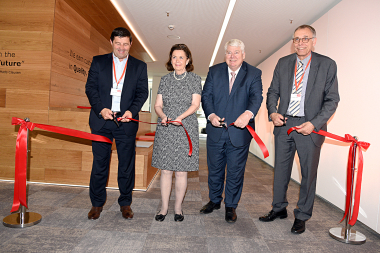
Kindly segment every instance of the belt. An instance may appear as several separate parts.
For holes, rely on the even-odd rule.
[[[295,116],[289,115],[285,115],[285,117],[292,118],[304,118],[304,116]]]

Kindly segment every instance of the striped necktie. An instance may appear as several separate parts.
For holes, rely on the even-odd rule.
[[[302,61],[299,61],[298,63],[296,75],[296,80],[297,84],[299,83],[299,85],[298,89],[296,89],[295,83],[293,84],[292,93],[293,94],[302,94],[303,80],[300,84],[300,80],[304,72],[303,69],[303,65]],[[290,105],[290,110],[289,108],[290,115],[295,116],[299,113],[300,109],[300,100],[293,100]]]

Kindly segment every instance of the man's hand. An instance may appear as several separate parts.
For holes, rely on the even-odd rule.
[[[248,124],[250,120],[252,117],[252,113],[247,111],[246,111],[243,113],[235,120],[234,125],[235,126],[241,128],[245,128]]]
[[[221,122],[223,122],[225,119],[224,118],[222,119],[214,113],[210,115],[209,118],[209,119],[211,123],[214,127],[222,127]]]
[[[271,118],[274,125],[275,126],[281,126],[285,124],[286,124],[286,122],[287,118],[286,118],[282,115],[278,113],[273,113],[270,115],[270,119]]]
[[[132,113],[130,111],[126,111],[122,117],[121,118],[121,122],[129,122],[132,120],[126,118],[132,118]]]
[[[313,131],[315,127],[314,126],[311,122],[307,121],[309,122],[306,122],[298,126],[296,126],[297,129],[296,130],[297,132],[302,134],[304,135],[308,135]]]
[[[104,108],[100,113],[104,120],[113,120],[113,113],[110,109],[106,108]]]

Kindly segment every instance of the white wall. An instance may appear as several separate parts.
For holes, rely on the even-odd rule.
[[[337,111],[328,125],[328,131],[341,136],[348,134],[358,136],[359,140],[372,143],[370,147],[364,154],[364,165],[359,220],[380,234],[380,164],[378,156],[380,152],[380,139],[376,128],[380,126],[380,116],[376,109],[379,98],[380,88],[379,70],[380,66],[380,14],[380,1],[374,0],[359,1],[355,0],[344,0],[338,4],[327,13],[311,25],[317,30],[317,43],[314,51],[328,56],[336,61],[338,68],[339,91],[341,99]],[[331,139],[327,139],[322,149],[317,182],[317,194],[343,210],[345,202],[346,170],[349,144],[340,143]],[[275,66],[279,58],[292,53],[292,45],[291,41],[258,66],[263,72],[264,102],[256,118],[256,130],[268,148],[270,156],[264,160],[269,164],[274,165],[274,153],[273,124],[269,123],[265,104],[267,91],[270,84]],[[294,162],[292,178],[300,182],[300,167],[298,161]],[[263,158],[262,154],[254,140],[249,150],[259,157]]]

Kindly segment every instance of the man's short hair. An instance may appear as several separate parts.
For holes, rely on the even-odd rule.
[[[227,47],[230,46],[236,47],[240,47],[240,48],[243,54],[245,51],[245,46],[243,42],[241,40],[237,39],[232,39],[226,43],[224,48],[225,50],[226,51],[227,51]]]
[[[314,38],[315,36],[316,38],[316,31],[312,26],[304,24],[305,25],[302,25],[296,28],[294,32],[294,34],[297,30],[302,29],[306,29],[306,28],[310,30],[312,33]]]
[[[119,28],[116,28],[112,31],[111,36],[110,38],[113,43],[115,37],[129,37],[130,43],[132,42],[132,36],[130,32],[126,28],[122,27],[117,27]]]

